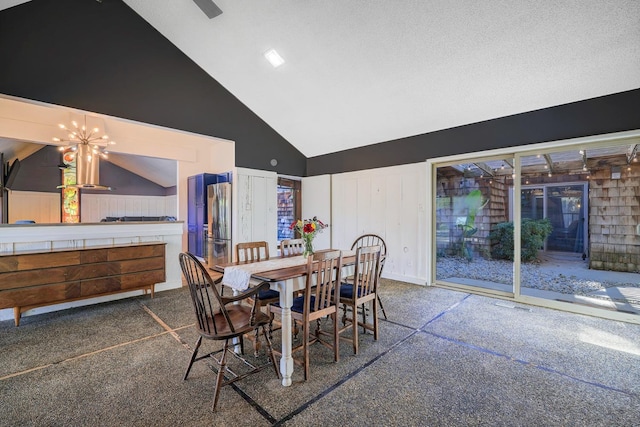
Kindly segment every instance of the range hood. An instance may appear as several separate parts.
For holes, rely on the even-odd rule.
[[[100,156],[99,152],[87,144],[82,143],[77,144],[75,152],[64,153],[74,157],[68,160],[75,158],[75,163],[76,177],[75,184],[60,185],[56,188],[76,188],[96,190],[112,190],[111,187],[99,184],[99,162]],[[69,168],[69,163],[67,159],[63,159],[64,166]]]

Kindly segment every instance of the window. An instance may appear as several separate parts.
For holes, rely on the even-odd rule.
[[[277,228],[278,232],[277,235],[278,241],[295,238],[295,232],[289,228],[294,220],[301,218],[301,182],[296,180],[278,177],[277,190],[277,222],[278,220]]]

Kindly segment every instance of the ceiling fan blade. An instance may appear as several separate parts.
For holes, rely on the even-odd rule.
[[[209,19],[212,19],[221,14],[222,14],[222,10],[211,0],[193,0],[196,5],[207,15]]]

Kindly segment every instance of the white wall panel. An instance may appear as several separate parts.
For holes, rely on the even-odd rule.
[[[385,277],[421,284],[425,283],[426,268],[425,249],[428,240],[425,234],[425,209],[426,199],[425,182],[425,168],[423,163],[332,175],[332,225],[331,233],[333,246],[339,248],[349,248],[354,240],[361,234],[372,233],[382,236],[387,243],[388,255],[384,272]]]
[[[177,206],[176,205],[176,196],[142,196],[126,195],[104,194],[81,194],[81,219],[83,223],[100,222],[102,218],[111,217],[134,216],[171,216],[176,217]]]
[[[334,247],[331,239],[333,224],[331,209],[331,175],[324,175],[320,176],[308,177],[302,179],[302,218],[312,218],[315,216],[323,222],[329,224],[329,228],[317,234],[314,240],[314,249],[326,249]]]
[[[234,184],[234,198],[237,202],[234,209],[235,215],[233,221],[233,243],[255,241],[267,241],[270,246],[270,253],[277,254],[277,176],[275,172],[238,168]]]
[[[14,223],[18,220],[33,220],[37,223],[59,223],[61,211],[60,197],[59,193],[20,191],[10,191],[8,194],[8,203],[9,207],[8,218],[8,223]]]

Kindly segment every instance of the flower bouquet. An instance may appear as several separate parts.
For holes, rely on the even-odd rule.
[[[290,229],[297,231],[300,235],[304,242],[303,256],[306,257],[313,254],[313,239],[317,233],[328,227],[328,225],[319,220],[315,216],[311,219],[299,220],[295,221],[291,224]]]

